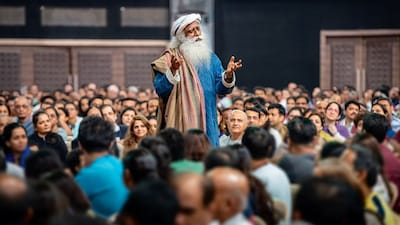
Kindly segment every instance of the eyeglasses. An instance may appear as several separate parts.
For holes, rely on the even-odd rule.
[[[328,108],[327,111],[339,112],[339,110],[334,108]]]
[[[15,105],[14,107],[17,109],[24,108],[22,109],[26,109],[30,107],[27,105]]]

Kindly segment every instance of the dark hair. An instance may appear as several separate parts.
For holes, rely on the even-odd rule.
[[[286,114],[285,109],[281,104],[277,103],[273,103],[268,106],[268,110],[275,109],[277,109],[279,114],[280,115],[285,116]]]
[[[102,95],[95,95],[94,97],[89,100],[89,106],[92,106],[93,101],[96,99],[101,99],[103,102],[105,97]]]
[[[50,105],[54,105],[55,101],[56,103],[56,98],[54,96],[50,95],[45,95],[41,97],[39,101],[41,102],[39,103],[44,103],[46,99],[51,99],[53,102],[54,103]]]
[[[252,168],[252,158],[247,147],[242,144],[234,144],[229,146],[228,146],[235,155],[237,155],[237,159],[234,163],[233,167],[239,170],[242,171],[247,174],[250,173],[250,172]]]
[[[351,144],[358,144],[363,146],[370,150],[375,161],[378,163],[379,167],[379,172],[383,179],[384,183],[387,187],[389,187],[389,181],[384,170],[384,158],[382,154],[380,146],[378,142],[374,136],[368,133],[358,133],[360,134],[355,134],[351,140]],[[389,193],[389,195],[392,200],[394,194],[392,190],[393,189],[388,188]]]
[[[383,142],[386,136],[387,131],[390,129],[390,124],[388,119],[384,116],[379,114],[373,113],[366,113],[364,117],[363,124],[363,128],[366,132],[371,134],[377,139],[379,143]]]
[[[113,125],[109,122],[99,117],[94,116],[90,116],[83,119],[80,125],[79,129],[78,138],[79,142],[86,152],[108,151],[112,142],[114,139],[113,135],[114,131]]]
[[[258,114],[258,118],[262,117],[261,116],[261,110],[257,107],[253,106],[255,107],[248,107],[244,109],[244,112],[251,111],[256,112]]]
[[[363,121],[365,116],[366,112],[362,111],[360,111],[356,116],[354,120],[354,126],[357,127],[358,127],[358,125],[359,121]]]
[[[338,114],[341,119],[342,113],[343,115],[343,110],[339,103],[332,101],[333,102],[329,102],[326,107],[325,109],[325,113],[327,111],[330,105],[335,104],[338,106],[338,110],[339,110]]]
[[[72,105],[76,108],[74,109],[78,111],[79,110],[77,105],[73,102],[71,101],[67,101],[66,103],[65,101],[64,107],[67,105]]]
[[[119,219],[134,219],[137,225],[169,225],[174,224],[176,215],[177,215],[179,207],[178,200],[170,186],[160,180],[150,180],[141,183],[134,188],[130,194],[120,213]]]
[[[157,168],[159,176],[164,180],[168,180],[171,174],[170,164],[172,159],[168,146],[165,141],[161,137],[153,136],[147,136],[145,137],[144,137],[139,145],[139,147],[143,147],[147,149],[155,156],[157,163]]]
[[[8,106],[5,102],[1,101],[0,102],[0,106],[3,105],[7,108],[8,114],[8,116],[11,116],[11,110],[9,106],[9,104]]]
[[[13,131],[17,128],[22,128],[25,132],[27,134],[26,128],[21,125],[17,123],[11,123],[7,125],[6,125],[4,129],[3,133],[2,137],[3,136],[5,142],[8,141],[10,141],[12,134]]]
[[[167,145],[170,151],[172,157],[172,161],[175,161],[180,160],[184,158],[184,138],[182,133],[178,130],[174,128],[168,128],[161,130],[158,135],[159,137],[163,138]]]
[[[372,108],[376,105],[380,107],[384,113],[386,117],[388,115],[388,111],[384,105],[378,103],[378,102],[374,102],[376,103],[372,104],[371,109],[372,112]]]
[[[47,224],[50,218],[60,213],[66,212],[66,211],[69,206],[68,202],[65,196],[55,187],[48,182],[40,180],[38,181],[31,181],[29,187],[29,199],[28,201],[33,211],[33,215],[31,219],[30,224],[35,225],[40,225]]]
[[[74,212],[81,213],[86,213],[90,208],[90,202],[86,196],[80,188],[74,179],[70,177],[61,170],[57,170],[59,171],[54,171],[50,173],[44,174],[41,179],[49,182],[56,187],[66,196],[69,201],[70,205]]]
[[[103,104],[100,108],[101,113],[105,108],[110,107],[115,115],[116,112],[113,106],[109,104]]]
[[[294,210],[299,212],[303,220],[313,224],[336,225],[351,225],[356,224],[361,225],[365,225],[363,196],[358,192],[347,182],[330,177],[314,177],[308,180],[307,180],[301,185],[294,202]]]
[[[234,168],[234,166],[236,163],[237,159],[229,146],[225,146],[227,147],[218,147],[211,150],[206,156],[204,160],[204,164],[205,172],[212,170],[213,168],[220,167],[230,167]]]
[[[266,88],[261,86],[256,86],[253,88],[253,92],[257,91],[255,90],[260,90],[264,92],[265,93],[266,92]]]
[[[379,101],[386,101],[390,104],[388,105],[392,105],[392,102],[389,97],[379,96],[372,98],[371,102],[372,104],[379,103]]]
[[[296,110],[300,112],[301,115],[303,115],[304,111],[304,109],[298,106],[295,106],[291,108],[287,113],[287,115],[291,115],[289,114],[293,111],[297,111]]]
[[[301,99],[305,99],[308,104],[309,102],[309,98],[305,95],[300,95],[296,97],[295,98],[295,102],[297,102],[297,100]]]
[[[143,147],[139,147],[133,151],[128,152],[123,161],[124,168],[130,172],[131,177],[136,185],[142,181],[148,179],[154,179],[158,178],[157,165],[157,160],[149,150]]]
[[[251,97],[247,99],[244,101],[244,105],[245,107],[247,103],[253,104],[255,106],[260,104],[261,105],[265,105],[261,103],[259,98],[255,97]],[[264,102],[265,104],[265,99]]]
[[[27,178],[30,178],[37,179],[44,174],[54,171],[59,170],[63,170],[63,165],[58,156],[52,149],[40,149],[40,150],[36,152],[32,152],[29,156],[26,161],[25,174]]]
[[[88,106],[90,106],[89,102],[90,100],[88,96],[82,96],[79,100],[78,102],[79,116],[84,117],[86,116],[87,110],[85,111],[83,111],[82,106],[82,101],[86,99],[87,101],[88,99]]]
[[[0,173],[2,173],[6,171],[7,167],[7,162],[3,151],[0,150]]]
[[[35,112],[32,117],[32,122],[34,126],[35,127],[36,127],[39,120],[39,116],[41,115],[45,115],[49,116],[48,115],[44,110],[39,110]]]
[[[184,144],[185,158],[188,159],[195,161],[203,161],[207,153],[211,148],[211,144],[209,139],[208,137],[203,130],[199,129],[189,129],[184,135]]]
[[[76,168],[76,167],[80,167],[81,164],[80,157],[83,153],[82,151],[77,150],[73,150],[69,152],[68,153],[66,157],[65,164],[66,168],[67,168],[71,171],[74,176],[79,172]]]
[[[320,155],[320,160],[331,157],[339,158],[345,150],[346,148],[346,146],[342,143],[334,141],[332,141],[324,144],[321,150]]]
[[[122,104],[124,101],[132,101],[137,102],[137,99],[128,97],[124,98],[122,98],[121,101]]]
[[[367,133],[360,133],[354,135],[351,140],[351,144],[357,144],[361,145],[365,147],[372,152],[374,158],[379,165],[382,172],[383,174],[384,160],[384,159],[381,152],[380,146],[378,142],[375,137],[371,134]]]
[[[55,114],[57,118],[59,118],[59,114],[57,110],[54,106],[50,106],[44,109],[45,111],[49,109],[53,110],[53,111]]]
[[[137,114],[137,113],[135,109],[131,107],[125,107],[120,113],[118,119],[118,124],[122,124],[122,118],[125,113],[125,112],[130,111],[136,112],[135,113],[136,116]]]
[[[232,103],[235,103],[237,101],[244,101],[244,99],[242,97],[238,96],[234,96],[232,99]]]
[[[360,109],[360,105],[358,101],[352,100],[347,101],[344,105],[344,108],[345,110],[352,104],[357,106],[358,108],[359,109]]]
[[[69,118],[69,114],[68,110],[67,110],[64,108],[56,108],[59,110],[63,111],[63,112],[67,118],[68,116]]]
[[[2,146],[1,147],[4,151],[5,154],[12,152],[12,149],[11,149],[5,144],[6,142],[11,140],[12,134],[15,129],[20,128],[24,130],[26,135],[27,135],[27,132],[25,128],[21,125],[17,123],[10,123],[4,127],[3,134],[1,137],[1,142]],[[28,140],[28,135],[27,138],[26,136],[27,140]]]
[[[323,115],[317,111],[315,110],[311,110],[311,111],[307,118],[309,118],[310,120],[311,116],[318,116],[320,119],[322,128],[324,125],[324,115]]]
[[[312,121],[310,119],[302,117],[297,117],[287,123],[288,132],[288,136],[292,143],[297,144],[308,144],[312,142],[317,133],[316,128]]]
[[[354,144],[349,147],[349,150],[353,151],[356,155],[356,157],[353,163],[354,169],[359,172],[365,170],[367,173],[366,180],[366,184],[371,188],[374,186],[377,180],[377,177],[380,170],[378,163],[373,156],[372,151],[367,149],[367,148],[359,144]]]
[[[93,217],[81,214],[75,214],[63,213],[65,214],[58,215],[54,217],[49,221],[48,225],[109,225],[106,220],[103,219],[98,217]]]
[[[272,135],[267,131],[262,128],[258,127],[249,127],[247,128],[246,128],[245,132],[242,138],[242,143],[245,147],[246,146],[249,151],[252,158],[255,159],[271,158],[273,155],[275,151],[276,146],[275,145],[275,141]]]

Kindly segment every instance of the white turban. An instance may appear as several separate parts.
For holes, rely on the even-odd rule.
[[[182,32],[185,27],[190,24],[196,21],[200,23],[201,22],[201,18],[200,14],[194,13],[186,15],[180,17],[176,20],[174,22],[171,27],[171,34],[172,36],[176,36],[178,33]]]

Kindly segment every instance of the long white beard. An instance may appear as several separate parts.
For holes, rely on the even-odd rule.
[[[193,66],[197,68],[198,67],[202,65],[203,66],[209,67],[210,65],[211,56],[211,52],[202,36],[194,38],[186,38],[186,37],[182,35],[178,35],[178,37],[177,37],[181,43],[179,46],[179,48],[183,55],[185,59],[192,63]]]

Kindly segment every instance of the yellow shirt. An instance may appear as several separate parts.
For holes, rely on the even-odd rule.
[[[367,197],[365,204],[365,209],[369,210],[375,213],[380,216],[384,223],[384,225],[397,225],[396,221],[395,216],[392,210],[383,199],[374,192],[370,192],[372,193]]]
[[[322,130],[319,132],[319,137],[320,137],[326,142],[335,141],[335,140],[331,135],[326,132]]]

